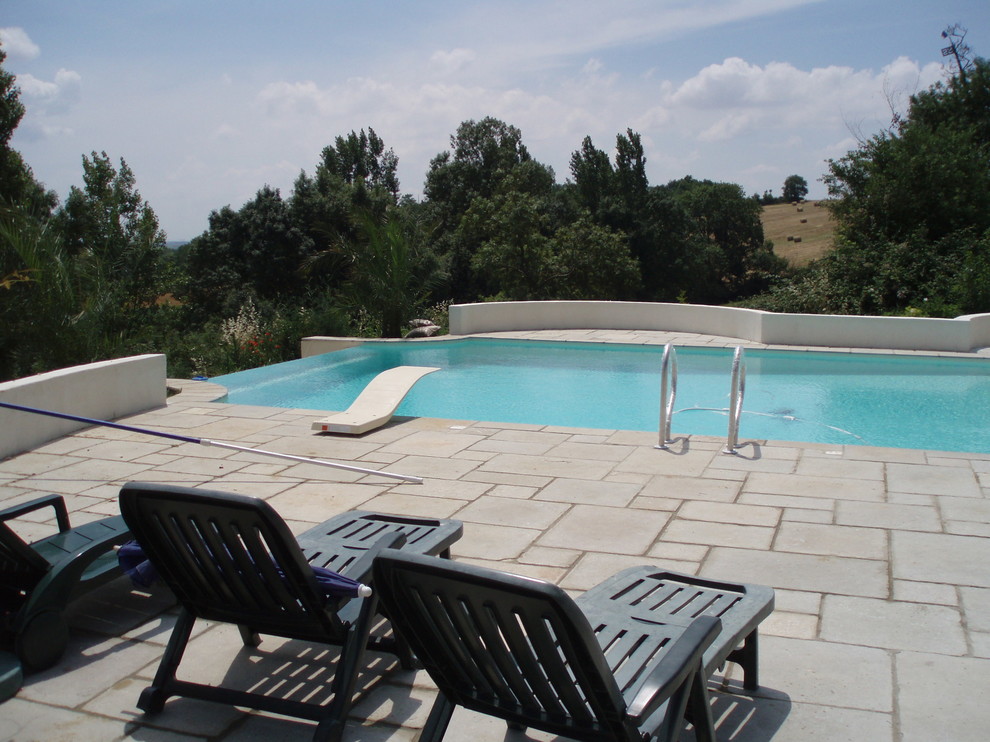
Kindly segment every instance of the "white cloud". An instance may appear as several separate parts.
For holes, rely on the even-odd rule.
[[[52,81],[43,80],[28,73],[16,75],[16,83],[30,111],[37,115],[51,115],[67,113],[81,98],[81,76],[73,70],[59,69]]]
[[[10,58],[30,60],[36,58],[40,53],[40,49],[30,38],[23,28],[17,27],[0,28],[0,45]]]
[[[430,60],[431,66],[444,74],[452,74],[460,72],[470,66],[476,58],[476,52],[471,49],[463,48],[457,48],[449,51],[438,50],[431,55]]]

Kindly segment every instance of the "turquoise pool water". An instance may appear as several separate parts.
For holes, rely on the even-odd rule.
[[[483,339],[468,339],[436,342],[371,343],[323,355],[217,377],[212,380],[227,387],[229,403],[323,410],[345,410],[370,380],[381,371],[400,365],[436,366],[442,369],[419,380],[399,408],[396,414],[461,420],[509,422],[589,428],[658,431],[661,346]],[[738,439],[766,439],[990,453],[990,360],[795,351],[746,350],[746,390]],[[672,433],[725,436],[733,350],[678,347],[678,385]]]

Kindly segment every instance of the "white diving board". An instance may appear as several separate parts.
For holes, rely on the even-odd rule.
[[[399,366],[379,373],[365,388],[346,410],[317,421],[312,424],[312,429],[322,432],[360,435],[385,424],[391,419],[397,408],[411,388],[421,377],[441,369],[434,367],[408,366]]]

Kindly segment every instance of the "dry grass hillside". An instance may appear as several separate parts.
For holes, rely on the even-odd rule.
[[[782,204],[764,207],[762,217],[765,239],[772,241],[775,253],[786,259],[794,266],[803,266],[824,254],[831,248],[834,225],[822,201],[808,201],[797,205],[791,204]]]

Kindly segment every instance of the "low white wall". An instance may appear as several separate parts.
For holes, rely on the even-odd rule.
[[[302,358],[307,358],[312,356],[352,347],[361,343],[361,339],[327,336],[314,336],[301,339],[300,348]]]
[[[548,329],[591,329],[658,330],[716,335],[769,344],[813,346],[967,352],[977,348],[990,347],[990,314],[970,315],[953,319],[787,314],[780,314],[742,308],[663,303],[576,301],[549,301],[545,302],[496,302],[450,306],[450,333],[456,335],[491,332]]]
[[[66,368],[12,381],[0,383],[0,401],[102,420],[111,420],[162,406],[166,403],[166,356],[159,354],[150,354]],[[9,409],[0,407],[0,458],[6,458],[87,426],[83,423]]]

